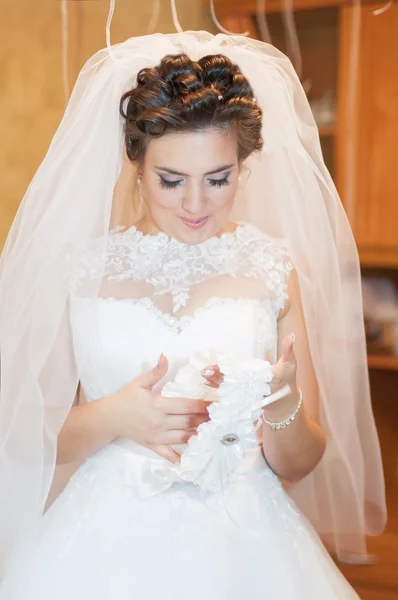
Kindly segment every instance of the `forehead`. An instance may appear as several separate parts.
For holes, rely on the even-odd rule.
[[[218,130],[203,130],[205,131],[171,133],[150,141],[145,156],[145,166],[152,168],[156,166],[160,166],[191,174],[208,172],[225,164],[238,163],[238,151],[236,135],[233,130],[222,131]]]

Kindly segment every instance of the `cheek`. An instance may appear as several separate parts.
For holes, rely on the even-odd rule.
[[[227,209],[231,208],[234,202],[237,189],[237,185],[233,183],[220,189],[211,189],[209,196],[213,206],[215,210],[220,210]]]
[[[161,188],[158,183],[149,183],[145,189],[145,199],[148,206],[152,212],[168,210],[172,210],[180,204],[180,195],[178,190],[169,190]]]

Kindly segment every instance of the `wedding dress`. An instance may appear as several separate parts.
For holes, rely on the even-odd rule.
[[[162,474],[163,458],[130,440],[119,438],[86,460],[42,519],[40,538],[15,555],[0,589],[0,600],[266,600],[352,600],[359,598],[335,566],[312,527],[291,500],[263,457],[260,439],[257,447],[247,452],[236,474],[222,490],[204,492],[199,486]],[[234,232],[211,238],[199,245],[186,245],[162,233],[152,236],[143,234],[134,227],[115,230],[110,234],[104,278],[99,297],[93,301],[84,298],[84,283],[95,277],[98,266],[95,240],[84,255],[70,293],[70,317],[76,361],[83,361],[81,384],[88,402],[113,393],[155,365],[161,352],[169,359],[169,371],[157,390],[173,379],[194,353],[212,348],[241,360],[255,358],[276,360],[278,315],[285,302],[287,281],[292,267],[282,244],[264,234],[252,224],[241,223]]]

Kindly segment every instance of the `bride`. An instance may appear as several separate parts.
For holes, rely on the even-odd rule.
[[[358,598],[324,547],[342,560],[366,561],[365,534],[380,532],[384,522],[384,492],[379,448],[369,400],[357,254],[344,213],[322,158],[317,131],[305,95],[288,60],[271,46],[241,37],[189,32],[132,39],[97,53],[83,68],[62,122],[46,156],[28,190],[12,228],[2,257],[0,311],[2,360],[0,474],[1,483],[0,518],[4,572],[0,600],[142,600],[229,599],[338,600]],[[76,469],[62,493],[57,487],[65,464]]]

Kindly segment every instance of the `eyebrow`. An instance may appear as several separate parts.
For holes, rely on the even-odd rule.
[[[160,166],[155,166],[156,169],[167,172],[167,173],[180,176],[189,177],[189,175],[184,173],[179,172],[175,170],[166,167]],[[205,172],[205,176],[222,172],[233,167],[234,166],[233,162],[232,164],[224,165],[217,168],[216,169],[206,173]]]

